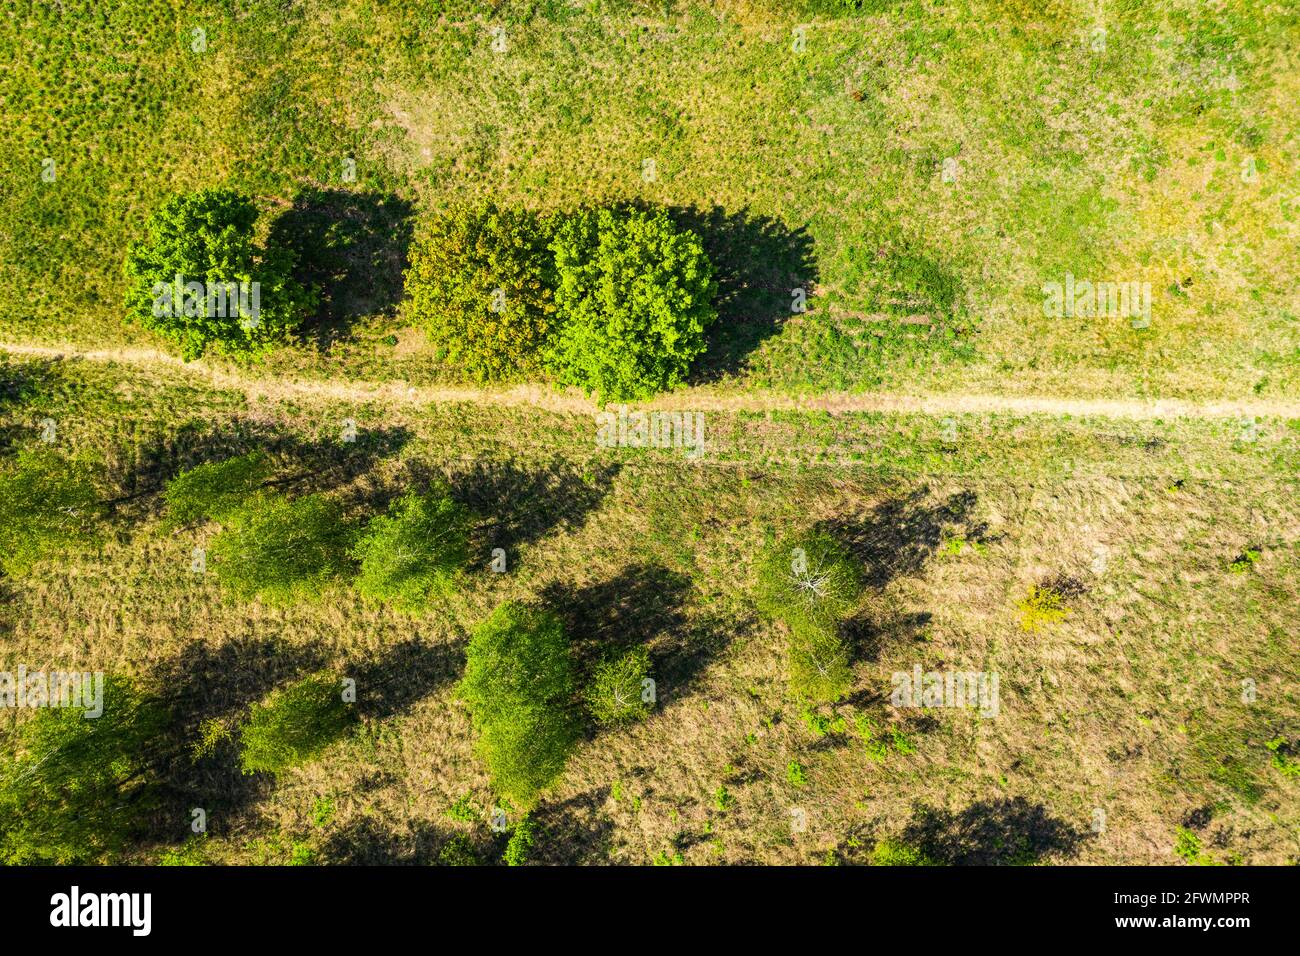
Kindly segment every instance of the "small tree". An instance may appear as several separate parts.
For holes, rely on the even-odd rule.
[[[848,552],[834,538],[823,532],[803,532],[775,542],[766,548],[759,559],[759,603],[762,610],[795,628],[803,626],[826,626],[836,622],[855,605],[861,595],[863,584],[861,570]]]
[[[88,543],[94,539],[103,510],[96,484],[85,466],[47,449],[19,451],[11,466],[0,475],[0,569],[12,577],[26,574],[37,561]]]
[[[501,605],[475,632],[468,647],[466,669],[458,691],[468,706],[478,738],[476,748],[487,766],[499,794],[525,809],[560,775],[580,732],[573,710],[574,681],[570,650],[561,620],[551,612],[512,602]]]
[[[840,621],[858,602],[863,588],[862,573],[847,551],[833,537],[821,532],[802,532],[769,545],[758,560],[758,605],[766,613],[785,622],[789,631],[788,666],[792,692],[819,701],[833,702],[846,694],[852,683],[849,649],[839,635]]]
[[[548,363],[562,383],[573,384],[612,400],[640,399],[681,384],[693,359],[705,350],[704,330],[717,318],[712,302],[717,290],[713,268],[697,235],[677,228],[663,210],[648,211],[625,206],[580,211],[561,222],[551,243],[557,278],[555,297],[560,328],[548,353]]]
[[[360,566],[357,586],[362,595],[377,600],[388,601],[405,610],[417,611],[448,590],[455,574],[467,563],[470,516],[467,509],[453,500],[446,485],[436,485],[424,494],[409,494],[393,503],[387,515],[376,516],[366,528],[353,553]]]
[[[416,238],[406,279],[410,315],[415,323],[425,326],[432,340],[446,348],[452,361],[480,379],[495,379],[538,369],[541,350],[551,336],[555,325],[550,252],[546,249],[548,223],[530,212],[499,209],[490,204],[481,211],[460,207],[432,220]]]
[[[216,577],[220,583],[241,599],[261,598],[269,603],[284,605],[318,596],[330,582],[351,570],[350,551],[354,535],[337,502],[318,494],[290,500],[279,495],[261,492],[225,515],[221,532],[212,541],[210,551]]]
[[[255,452],[218,462],[206,463],[183,472],[169,482],[164,492],[164,499],[172,523],[183,525],[210,519],[220,520],[232,511],[241,506],[268,480],[273,472],[272,464],[263,452]]]
[[[644,647],[638,647],[603,661],[596,667],[586,694],[588,709],[597,723],[613,725],[640,720],[648,716],[653,708],[653,700],[647,700],[644,691],[644,682],[647,678],[650,665],[649,651]]]
[[[354,714],[343,698],[343,682],[336,675],[320,672],[270,694],[265,701],[254,706],[241,730],[241,765],[244,773],[265,772],[278,773],[311,761],[330,745],[344,735],[354,720]]]
[[[164,757],[157,744],[171,722],[167,709],[127,679],[109,676],[103,683],[102,712],[94,718],[83,708],[55,707],[40,709],[17,729],[16,758],[0,766],[0,862],[7,864],[82,864],[102,862],[124,848],[143,827],[155,802],[158,764]]]
[[[526,864],[531,853],[535,839],[534,826],[531,817],[525,814],[514,827],[503,856],[503,862],[510,866],[517,866]]]
[[[833,626],[805,624],[791,630],[788,652],[789,688],[798,696],[824,702],[835,702],[847,694],[852,685],[849,648],[838,635]]]
[[[227,189],[207,189],[168,198],[146,223],[147,238],[130,244],[124,264],[127,316],[179,345],[186,361],[198,358],[211,347],[234,356],[256,355],[285,340],[315,305],[315,295],[292,278],[293,256],[285,247],[258,248],[253,235],[258,212],[250,198]]]

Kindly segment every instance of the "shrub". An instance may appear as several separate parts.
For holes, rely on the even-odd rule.
[[[871,863],[876,866],[934,866],[939,864],[921,850],[907,845],[895,840],[886,839],[878,842],[872,852]]]
[[[171,722],[166,708],[125,679],[109,676],[103,683],[102,714],[90,719],[82,708],[56,707],[40,709],[17,729],[16,758],[0,767],[0,862],[11,864],[99,863],[123,848],[143,826],[155,802],[157,741]]]
[[[664,211],[617,207],[581,211],[563,220],[552,241],[557,281],[555,298],[560,325],[546,360],[560,380],[613,400],[639,399],[681,384],[693,359],[705,350],[704,330],[717,317],[711,302],[717,291],[713,268],[697,235],[677,228]]]
[[[315,296],[292,278],[293,255],[281,246],[259,249],[254,242],[254,227],[259,214],[251,199],[229,189],[209,189],[169,197],[146,223],[147,238],[130,244],[123,267],[127,281],[126,308],[129,317],[179,345],[186,361],[198,358],[211,347],[233,356],[255,355],[286,339],[315,305]]]
[[[288,687],[272,692],[265,701],[252,707],[247,720],[241,729],[241,767],[246,774],[262,771],[277,773],[310,761],[346,732],[354,717],[349,705],[343,701],[341,680],[335,675],[322,672],[308,677]]]
[[[467,703],[478,738],[476,746],[491,775],[498,793],[525,809],[560,775],[579,732],[572,706],[574,679],[567,639],[560,619],[551,612],[512,602],[502,605],[476,630],[470,642],[464,676],[459,686],[460,697]]]
[[[586,695],[589,711],[597,722],[610,725],[641,720],[648,716],[653,708],[653,701],[643,699],[643,683],[647,678],[650,664],[649,653],[645,647],[637,647],[621,655],[609,658],[596,667]]]
[[[388,514],[375,517],[368,525],[352,554],[360,566],[357,586],[362,595],[373,599],[390,601],[404,610],[419,610],[448,590],[455,573],[469,561],[469,511],[454,501],[445,486],[435,486],[424,494],[410,494],[393,503]]]
[[[478,866],[480,862],[471,842],[467,837],[458,834],[451,836],[439,851],[438,864],[445,866]]]
[[[551,259],[547,246],[547,223],[535,215],[524,211],[501,210],[491,204],[480,211],[462,207],[434,219],[415,240],[406,279],[411,319],[426,328],[432,340],[444,347],[453,361],[480,379],[495,379],[538,369],[541,354],[555,327],[555,311],[550,278]]]
[[[760,608],[768,614],[784,621],[792,630],[810,632],[833,627],[857,602],[863,587],[861,571],[847,551],[831,536],[822,532],[804,532],[773,543],[764,550],[758,562],[759,587],[758,596]]]
[[[853,679],[850,663],[850,653],[846,644],[837,634],[833,626],[804,624],[791,628],[788,652],[789,687],[795,695],[817,701],[832,703],[846,695],[851,688]]]
[[[0,477],[0,569],[12,577],[26,574],[38,560],[63,552],[92,539],[102,508],[95,484],[85,467],[48,449],[20,451],[12,464]]]
[[[224,517],[222,531],[213,539],[210,550],[217,580],[242,600],[259,597],[271,604],[289,604],[299,599],[317,596],[328,583],[351,568],[349,554],[353,535],[336,502],[317,494],[291,500],[262,491]]]
[[[503,856],[503,861],[509,866],[518,866],[526,863],[532,850],[535,836],[533,824],[531,818],[525,815],[515,826]]]
[[[1049,585],[1032,585],[1025,599],[1018,604],[1021,615],[1021,629],[1027,632],[1035,632],[1045,625],[1057,623],[1065,618],[1069,612],[1063,601],[1063,595],[1055,588]]]
[[[852,683],[849,648],[839,636],[840,619],[856,605],[863,587],[861,570],[841,544],[823,532],[803,532],[768,545],[758,560],[758,602],[762,611],[783,621],[789,629],[788,665],[791,690],[798,696],[831,703],[846,695]]]
[[[206,463],[183,472],[169,482],[164,492],[164,499],[171,521],[176,524],[185,525],[209,519],[220,520],[245,503],[267,480],[273,472],[272,464],[262,452],[255,452],[218,462]]]

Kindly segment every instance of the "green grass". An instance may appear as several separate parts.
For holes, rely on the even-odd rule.
[[[914,825],[916,804],[953,807],[952,828],[978,809],[1005,827],[1015,859],[1169,864],[1181,816],[1210,802],[1221,807],[1203,838],[1216,857],[1279,863],[1294,858],[1295,781],[1275,769],[1268,741],[1296,738],[1295,662],[1287,640],[1300,577],[1294,428],[1276,421],[1245,445],[1228,422],[1194,420],[1133,422],[963,415],[957,443],[944,442],[924,416],[709,413],[709,453],[689,464],[674,450],[599,448],[591,418],[525,408],[256,398],[197,387],[186,377],[93,363],[7,363],[5,395],[26,380],[27,401],[0,404],[5,457],[39,442],[41,417],[56,418],[63,453],[100,449],[130,463],[138,497],[122,505],[101,545],[77,556],[39,562],[0,607],[4,670],[23,662],[131,673],[147,683],[219,674],[178,718],[186,736],[202,740],[208,718],[232,724],[266,691],[325,667],[356,679],[362,728],[333,747],[327,764],[290,769],[250,816],[212,825],[203,856],[212,862],[286,861],[301,844],[325,862],[346,859],[349,833],[430,831],[433,859],[453,826],[483,860],[501,855],[487,822],[448,820],[447,806],[497,806],[465,712],[452,701],[467,635],[504,600],[546,600],[567,616],[581,660],[630,640],[648,649],[658,702],[645,722],[601,729],[578,745],[555,789],[534,810],[537,861],[650,861],[663,852],[687,862],[813,862],[870,824],[868,847]],[[168,529],[156,455],[122,455],[103,439],[108,434],[142,448],[249,450],[243,442],[273,448],[279,474],[303,474],[293,494],[323,493],[357,523],[384,511],[386,500],[437,474],[478,514],[470,565],[457,599],[425,617],[413,643],[406,613],[364,601],[343,582],[323,601],[279,609],[229,598],[210,577],[190,572],[191,552],[213,529]],[[767,528],[788,533],[812,523],[829,527],[851,545],[867,576],[849,700],[825,712],[845,733],[811,734],[785,681],[786,634],[758,614],[756,560]],[[1002,680],[1000,716],[889,709],[890,674],[913,668],[998,670]],[[1016,606],[1032,586],[1063,575],[1081,582],[1066,618],[1028,635]],[[1068,833],[1087,833],[1096,807],[1107,810],[1107,832],[1053,849],[1021,845],[1016,800],[1039,806]],[[591,824],[610,828],[601,851],[564,839],[567,800],[621,782],[619,800],[598,801]],[[318,798],[337,801],[328,827],[309,825]],[[359,448],[337,442],[337,422],[356,419]],[[507,549],[509,574],[489,572],[489,551]],[[150,860],[180,844],[144,842],[137,853]],[[1228,567],[1245,550],[1260,552],[1245,573]],[[207,785],[219,797],[238,782],[217,775]],[[807,812],[807,829],[792,833],[790,807]],[[30,715],[6,711],[0,737]],[[680,835],[704,832],[710,838],[675,850]],[[406,436],[400,444],[366,439],[385,430]],[[720,782],[729,794],[725,815],[715,811]],[[1253,703],[1241,699],[1244,680],[1258,687]],[[945,548],[956,537],[980,547]]]
[[[233,18],[224,4],[49,5],[15,2],[0,24],[0,49],[15,66],[0,82],[12,121],[0,135],[5,194],[0,201],[0,333],[10,339],[110,344],[152,341],[122,324],[120,255],[165,191],[229,184],[255,194],[273,217],[304,191],[321,188],[409,201],[418,216],[460,199],[488,198],[545,210],[632,197],[723,214],[706,235],[732,284],[697,379],[731,391],[758,384],[786,391],[908,389],[1184,396],[1295,396],[1300,355],[1296,294],[1295,73],[1282,65],[1300,30],[1296,12],[1275,5],[1130,2],[1107,5],[1105,50],[1090,47],[1094,18],[1071,4],[869,3],[852,13],[837,4],[740,2],[711,10],[688,3],[412,3],[316,0],[287,9],[261,2]],[[356,254],[370,272],[383,263],[383,286],[322,320],[335,331],[325,352],[313,343],[270,360],[272,369],[453,381],[460,373],[405,329],[392,262],[398,251],[380,240]],[[1151,281],[1152,328],[1134,331],[1123,319],[1046,319],[1039,288],[1068,272],[1095,280]],[[792,288],[808,289],[811,312],[790,313]],[[193,28],[207,29],[206,51],[191,51]],[[39,178],[44,157],[56,159],[55,182]],[[503,28],[507,49],[494,53],[492,26]],[[798,25],[806,27],[804,52],[791,49]],[[943,160],[957,160],[955,180],[944,182]],[[1252,157],[1258,176],[1245,183],[1240,172]],[[355,182],[343,179],[347,158],[356,160]]]

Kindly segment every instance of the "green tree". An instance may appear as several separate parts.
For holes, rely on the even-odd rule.
[[[525,809],[560,775],[580,732],[573,708],[575,685],[569,646],[562,622],[554,613],[511,601],[501,606],[476,629],[469,644],[465,671],[458,692],[468,706],[477,736],[476,748],[487,766],[499,794]]]
[[[346,733],[355,718],[352,709],[343,699],[343,682],[338,676],[327,672],[320,672],[272,693],[262,702],[253,707],[240,731],[241,765],[244,773],[265,772],[276,773],[309,762]]]
[[[251,199],[228,189],[208,189],[169,197],[146,223],[146,238],[130,245],[124,262],[127,316],[176,343],[187,361],[198,358],[211,347],[233,356],[254,356],[285,340],[316,305],[315,290],[305,290],[292,276],[294,255],[282,246],[258,248],[254,234],[258,213]]]
[[[758,604],[765,613],[786,623],[789,633],[788,663],[791,689],[794,693],[814,700],[832,702],[845,695],[852,683],[849,649],[839,635],[840,621],[859,601],[863,587],[862,571],[848,552],[834,538],[822,532],[804,531],[774,542],[765,548],[758,561]]]
[[[214,538],[210,548],[213,570],[219,582],[236,596],[246,600],[259,597],[271,604],[285,605],[318,596],[329,583],[352,570],[350,551],[355,536],[336,501],[317,494],[292,499],[266,492],[258,492],[244,504],[228,512],[222,520],[223,528]]]
[[[435,485],[423,494],[408,494],[391,504],[388,514],[375,517],[366,528],[353,552],[360,567],[357,583],[358,590],[368,598],[391,602],[405,610],[418,611],[448,590],[457,571],[464,567],[469,558],[468,538],[471,522],[469,511],[453,500],[446,485]]]
[[[0,475],[0,569],[12,577],[26,574],[37,561],[91,543],[96,536],[103,509],[96,483],[88,467],[48,449],[24,449]]]
[[[41,708],[17,729],[15,745],[16,759],[0,764],[0,862],[11,864],[65,864],[102,862],[121,850],[147,826],[149,814],[156,806],[160,755],[158,741],[169,729],[169,709],[127,679],[111,676],[103,681],[102,711],[98,717],[87,716],[89,710],[70,707]]]
[[[503,861],[509,866],[516,866],[523,865],[527,862],[532,850],[535,838],[533,820],[526,814],[514,827],[503,856]]]
[[[621,207],[582,210],[561,222],[551,243],[557,279],[555,298],[560,327],[548,352],[548,363],[562,383],[576,385],[605,398],[619,400],[643,398],[682,383],[692,362],[706,347],[704,331],[717,317],[712,301],[717,291],[713,267],[695,233],[677,228],[664,211]]]
[[[273,474],[273,466],[265,454],[260,451],[216,462],[205,463],[183,472],[169,482],[164,492],[164,500],[171,520],[174,524],[185,525],[209,519],[219,520],[247,502]]]
[[[461,206],[430,221],[415,239],[406,278],[409,314],[461,368],[482,379],[496,379],[538,370],[541,351],[554,331],[555,321],[547,222],[533,213],[487,206],[479,211]]]

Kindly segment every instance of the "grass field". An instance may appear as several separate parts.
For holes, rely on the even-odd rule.
[[[864,864],[882,842],[914,846],[939,863],[1300,863],[1300,657],[1300,282],[1300,10],[1284,3],[1132,0],[724,0],[711,4],[625,0],[307,0],[291,3],[0,1],[0,183],[0,468],[50,435],[57,451],[102,465],[114,508],[107,538],[0,584],[0,667],[126,673],[177,701],[180,724],[195,738],[295,679],[327,666],[357,679],[359,725],[318,760],[277,777],[241,774],[232,742],[165,781],[165,800],[127,862],[252,863],[437,863],[463,837],[480,863],[500,861],[507,837],[489,825],[497,802],[456,690],[470,633],[504,600],[544,601],[564,618],[581,673],[616,643],[648,646],[659,700],[645,723],[586,732],[558,784],[535,809],[535,863]],[[414,224],[459,200],[491,200],[545,212],[628,198],[658,202],[700,233],[720,273],[719,320],[687,386],[648,404],[705,415],[706,453],[599,446],[591,400],[538,381],[473,384],[406,318],[401,283]],[[346,584],[288,609],[233,600],[190,564],[215,526],[168,527],[160,492],[183,468],[261,448],[293,479],[291,493],[323,492],[359,523],[435,475],[477,516],[467,583],[434,611],[414,616],[361,600]],[[257,197],[261,228],[298,245],[324,302],[297,342],[250,366],[210,357],[186,368],[165,341],[124,321],[122,255],[165,193],[228,185]],[[768,536],[811,525],[831,532],[864,571],[867,593],[846,625],[854,682],[846,701],[810,709],[786,687],[786,632],[756,608],[756,556]],[[891,675],[917,668],[999,673],[1000,712],[891,706]],[[1046,314],[1043,288],[1070,281],[1150,283],[1151,319]],[[12,756],[25,712],[0,708],[0,751]],[[1032,618],[1031,596],[1042,585],[1063,596],[1063,613]],[[206,809],[208,836],[191,836],[191,808]]]
[[[450,834],[464,831],[488,861],[501,845],[486,823],[495,798],[471,752],[466,713],[452,698],[467,632],[504,598],[543,598],[564,611],[581,654],[617,638],[651,647],[661,704],[646,724],[587,736],[554,794],[539,808],[538,860],[697,863],[862,861],[875,841],[902,834],[947,862],[1172,862],[1176,829],[1190,819],[1216,862],[1282,863],[1296,859],[1297,800],[1263,744],[1296,735],[1296,663],[1292,642],[1300,542],[1295,486],[1300,430],[1263,421],[1253,442],[1218,421],[1075,421],[985,415],[961,420],[958,441],[946,442],[925,416],[710,413],[708,455],[690,463],[676,450],[595,449],[590,416],[489,407],[280,401],[211,390],[181,375],[83,363],[12,363],[7,377],[27,383],[25,403],[4,406],[5,442],[18,443],[52,417],[68,450],[126,449],[109,459],[116,492],[132,496],[104,547],[6,588],[4,662],[131,672],[179,693],[188,722],[231,717],[270,688],[325,662],[358,676],[363,725],[321,760],[270,785],[230,769],[175,782],[177,804],[207,808],[210,837],[192,852],[209,861],[395,861],[432,861]],[[420,619],[361,604],[342,586],[317,604],[279,610],[229,601],[189,564],[211,530],[164,531],[155,490],[183,462],[263,446],[312,473],[298,491],[325,490],[365,516],[418,476],[442,472],[480,516],[477,567],[461,597]],[[753,609],[752,557],[766,527],[784,529],[812,519],[849,541],[868,572],[869,594],[853,623],[855,689],[846,703],[814,712],[833,728],[824,733],[784,688],[782,633]],[[910,712],[889,707],[889,674],[916,666],[997,670],[1003,677],[998,720],[943,709]],[[1068,579],[1068,615],[1028,634],[1018,606],[1033,584]],[[181,843],[190,817],[178,811],[143,858]],[[509,574],[488,571],[490,548],[507,550]],[[445,812],[467,796],[475,822],[451,820]],[[353,447],[337,437],[349,416],[360,430]],[[805,831],[791,831],[793,809],[807,813]],[[805,770],[802,786],[788,780],[791,760]],[[1245,679],[1259,686],[1253,704],[1241,698]],[[1095,810],[1106,812],[1104,832],[1092,832]]]

